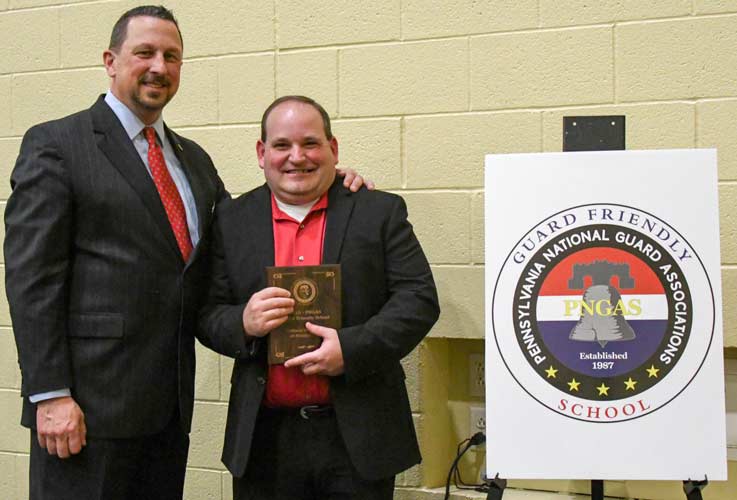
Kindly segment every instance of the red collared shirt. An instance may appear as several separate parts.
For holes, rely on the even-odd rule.
[[[279,209],[273,194],[271,198],[275,256],[275,266],[319,265],[321,263],[326,219],[327,193],[325,193],[310,210],[304,220],[300,223]],[[270,407],[299,407],[307,405],[330,404],[329,381],[327,376],[314,375],[310,376],[304,375],[300,368],[286,368],[282,365],[270,365],[264,403]]]

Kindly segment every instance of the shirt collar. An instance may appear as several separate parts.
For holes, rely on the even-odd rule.
[[[141,133],[143,129],[146,125],[121,101],[109,90],[105,97],[105,101],[119,120],[124,128],[129,138],[132,140]],[[151,126],[155,129],[160,140],[163,145],[165,130],[162,114],[157,119]]]
[[[287,220],[292,221],[296,220],[280,208],[280,205],[285,206],[283,205],[289,206],[288,204],[278,201],[271,192],[272,218],[274,220]],[[311,207],[308,213],[305,217],[305,220],[311,214],[320,210],[325,210],[328,205],[328,194],[326,191]]]

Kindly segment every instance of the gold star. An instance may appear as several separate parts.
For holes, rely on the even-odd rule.
[[[558,371],[559,370],[555,369],[552,365],[545,371],[547,374],[547,378],[556,378],[556,375]]]
[[[576,381],[573,377],[571,381],[567,383],[569,386],[569,390],[578,392],[579,390],[580,382]]]
[[[635,386],[637,383],[637,381],[632,380],[631,376],[627,381],[624,382],[626,387],[626,390],[635,390]]]
[[[653,377],[657,378],[658,376],[658,372],[661,370],[652,365],[651,366],[651,367],[645,370],[648,372],[648,378],[652,378]]]
[[[601,386],[599,386],[596,388],[599,392],[599,396],[604,396],[604,395],[608,396],[608,393],[609,387],[608,387],[602,382]]]

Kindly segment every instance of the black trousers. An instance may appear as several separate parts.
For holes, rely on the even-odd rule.
[[[389,500],[393,499],[394,477],[373,481],[363,480],[352,465],[338,428],[334,414],[330,412],[326,415],[312,416],[306,420],[297,412],[283,412],[262,408],[257,421],[248,465],[243,477],[233,479],[234,500]]]
[[[189,436],[180,428],[178,414],[164,430],[154,435],[125,439],[102,439],[87,437],[87,444],[79,454],[63,459],[53,456],[39,446],[35,430],[31,432],[30,465],[30,500],[181,500],[189,445]]]

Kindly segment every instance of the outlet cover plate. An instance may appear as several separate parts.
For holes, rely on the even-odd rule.
[[[486,415],[485,406],[477,405],[470,405],[469,408],[469,425],[470,437],[478,432],[485,432],[486,422]]]
[[[478,353],[473,353],[468,355],[468,369],[469,377],[468,382],[469,396],[483,398],[485,397],[485,363],[484,354]]]

